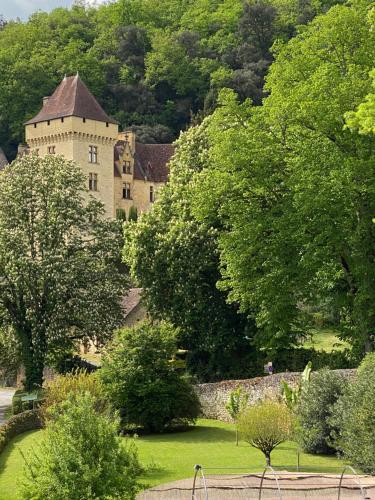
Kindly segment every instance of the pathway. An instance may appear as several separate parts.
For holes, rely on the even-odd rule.
[[[268,478],[264,480],[262,498],[269,500],[313,500],[321,499],[328,500],[338,500],[338,485],[340,477],[336,475],[324,474],[315,475],[311,474],[300,474],[296,477],[284,476],[279,474],[279,483],[281,490],[280,498],[275,481]],[[258,499],[261,475],[255,474],[244,475],[206,476],[206,482],[209,500]],[[138,496],[138,500],[192,500],[193,478],[157,486],[145,491]],[[358,477],[346,476],[343,481],[341,493],[342,500],[359,500],[363,498],[357,484]],[[361,475],[362,486],[367,486],[367,499],[375,500],[375,478]],[[201,479],[197,483],[195,499],[200,500],[207,499]]]
[[[15,390],[11,388],[0,388],[0,426],[4,424],[6,422],[5,413],[8,407],[11,406],[13,394],[14,394]]]

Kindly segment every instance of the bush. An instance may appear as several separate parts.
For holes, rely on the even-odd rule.
[[[365,357],[358,370],[357,378],[353,383],[349,385],[344,393],[335,406],[333,415],[330,420],[332,425],[336,427],[335,439],[334,443],[337,448],[352,465],[357,467],[365,473],[375,474],[375,408],[374,404],[375,398],[375,353],[370,353]]]
[[[51,413],[48,410],[53,406],[65,401],[70,397],[76,398],[81,395],[88,393],[90,394],[95,402],[95,408],[99,413],[107,411],[108,407],[107,399],[104,390],[103,385],[97,376],[93,374],[89,374],[79,371],[77,372],[59,376],[47,385],[45,392],[45,396],[43,404],[41,408],[43,419],[48,420]]]
[[[292,415],[286,405],[272,401],[267,401],[250,407],[241,414],[238,420],[238,429],[242,438],[252,446],[262,451],[266,458],[267,465],[271,465],[271,452],[277,446],[288,439],[291,434],[293,426],[293,420]]]
[[[109,397],[114,406],[121,410],[121,415],[125,426],[133,425],[143,427],[146,431],[159,432],[175,425],[187,425],[195,422],[200,410],[199,400],[191,384],[182,376],[171,360],[176,352],[176,330],[170,325],[166,323],[152,324],[147,321],[132,328],[120,331],[108,349],[103,359],[102,368],[98,373],[103,382]]]
[[[42,421],[40,416],[40,412],[36,409],[32,410],[28,410],[13,416],[6,423],[0,427],[0,452],[2,452],[5,447],[10,441],[14,437],[22,433],[30,430],[39,429],[42,427]]]
[[[44,396],[44,390],[42,389],[35,390],[33,393],[29,393],[19,388],[14,394],[12,400],[12,410],[13,416],[23,412],[27,410],[31,410],[38,406],[42,403]],[[32,394],[34,395],[36,394],[37,398],[36,400],[24,401],[21,399]]]
[[[87,393],[63,402],[50,408],[50,419],[38,453],[27,459],[28,465],[27,478],[22,488],[22,498],[37,500],[105,499],[134,500],[138,489],[137,478],[141,471],[134,445],[126,445],[125,440],[117,436],[118,421],[113,421],[106,415],[97,413],[95,406],[95,399]]]
[[[334,372],[325,369],[315,373],[311,379],[309,384],[303,389],[298,410],[299,420],[299,439],[302,447],[306,452],[318,454],[323,453],[329,454],[336,451],[332,444],[332,435],[336,429],[335,425],[329,420],[333,414],[335,405],[339,398],[343,393],[347,384],[346,378]]]

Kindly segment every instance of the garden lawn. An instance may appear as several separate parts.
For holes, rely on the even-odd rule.
[[[322,350],[327,352],[331,352],[334,350],[341,351],[347,348],[350,348],[349,344],[339,339],[338,336],[339,332],[337,330],[328,328],[317,328],[310,331],[311,335],[311,339],[307,340],[303,343],[303,348],[314,348],[317,350]]]
[[[240,441],[239,446],[235,446],[235,433],[233,425],[211,420],[201,419],[193,429],[186,432],[142,436],[136,439],[136,443],[142,464],[149,469],[142,478],[143,482],[152,485],[164,483],[193,476],[193,466],[198,463],[206,467],[226,467],[240,468],[244,471],[262,471],[264,467],[264,458],[262,454],[245,443]],[[20,449],[27,454],[32,449],[37,449],[37,445],[44,431],[32,431],[17,437],[8,446],[0,457],[0,500],[17,500],[16,485],[23,476],[23,460]],[[310,467],[314,470],[330,472],[338,472],[342,466],[342,462],[334,457],[317,456],[302,454],[300,459],[302,467]],[[281,445],[272,453],[273,465],[285,469],[295,467],[297,460],[297,444],[288,442]],[[214,473],[224,473],[229,471],[215,469]]]

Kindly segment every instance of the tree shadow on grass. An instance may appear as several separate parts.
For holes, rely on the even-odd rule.
[[[187,443],[202,443],[235,442],[235,431],[217,427],[206,424],[200,424],[190,427],[189,429],[183,432],[165,433],[145,435],[141,437],[142,441],[167,442],[174,442],[172,441]]]

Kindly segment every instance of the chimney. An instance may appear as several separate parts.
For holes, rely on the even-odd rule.
[[[46,106],[47,102],[48,103],[50,96],[45,96],[47,97],[43,97],[43,107]]]

